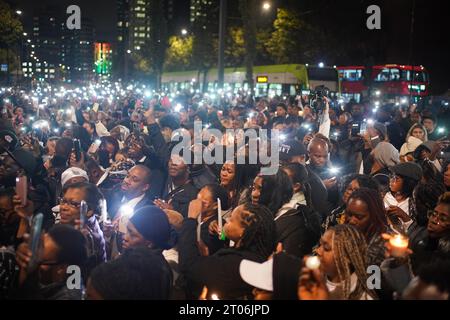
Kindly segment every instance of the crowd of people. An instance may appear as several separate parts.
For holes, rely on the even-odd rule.
[[[151,92],[143,86],[108,83],[70,89],[44,86],[28,91],[17,88],[1,89],[0,151],[0,299],[91,299],[95,300],[130,299],[182,300],[187,299],[389,300],[396,299],[449,299],[450,287],[450,123],[447,109],[415,104],[406,105],[384,104],[375,108],[368,102],[333,103],[326,97],[318,103],[307,96],[281,96],[255,98],[239,94],[201,94],[191,90],[170,94]],[[251,141],[227,134],[227,129],[272,133],[266,143],[258,143],[257,153],[269,151],[274,139],[278,139],[277,171],[270,175],[262,173],[267,163],[251,163]],[[186,153],[196,154],[216,148],[233,149],[233,156],[214,163],[186,161]],[[202,127],[203,143],[192,138],[189,150],[174,152],[181,137],[192,135],[198,122]],[[74,274],[67,270],[79,270],[79,285],[70,285]],[[207,134],[210,128],[224,133],[223,140]],[[370,285],[374,269],[379,270],[379,278]],[[238,162],[239,154],[245,158],[245,163]]]

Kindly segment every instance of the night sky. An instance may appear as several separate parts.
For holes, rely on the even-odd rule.
[[[287,5],[293,9],[305,14],[309,19],[335,34],[339,41],[348,45],[349,53],[347,57],[341,58],[329,57],[324,53],[329,65],[361,64],[365,61],[367,53],[362,54],[357,49],[362,41],[373,45],[374,63],[396,63],[407,64],[409,60],[418,65],[422,64],[428,69],[431,75],[432,86],[434,93],[441,93],[450,88],[450,65],[449,34],[448,11],[441,7],[447,1],[416,0],[416,8],[413,49],[413,55],[409,57],[409,42],[412,0],[349,0],[345,1],[329,0],[272,0],[273,5]],[[80,6],[82,13],[92,19],[96,28],[96,40],[107,41],[112,41],[114,37],[116,0],[42,0],[38,1],[24,0],[9,0],[8,2],[24,11],[23,20],[26,26],[31,26],[33,8],[48,4],[55,4],[65,7],[71,4],[76,4]],[[365,22],[368,16],[364,10],[371,4],[378,4],[382,10],[382,31],[370,31],[365,28]],[[189,22],[189,0],[175,0],[176,8],[186,13],[177,16],[175,23],[181,28]],[[230,7],[236,7],[237,0],[228,0]]]

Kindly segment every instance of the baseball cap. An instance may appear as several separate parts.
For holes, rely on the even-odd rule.
[[[71,167],[64,171],[61,176],[61,183],[63,187],[69,180],[75,177],[82,177],[89,181],[89,176],[88,178],[87,172],[79,168],[75,167]]]
[[[273,299],[278,300],[297,300],[297,290],[299,274],[303,261],[296,257],[283,252],[274,255],[273,258],[263,263],[259,263],[243,259],[240,265],[240,274],[242,279],[251,286],[267,291],[273,292]]]
[[[284,161],[288,161],[291,158],[295,156],[306,155],[307,151],[304,145],[296,140],[289,140],[285,142],[280,144],[279,148],[279,152],[280,160]]]

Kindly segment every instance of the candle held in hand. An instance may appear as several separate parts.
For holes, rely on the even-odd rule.
[[[405,256],[406,255],[406,251],[408,247],[408,242],[409,244],[408,238],[405,237],[401,235],[394,235],[389,241],[391,248],[391,255],[394,257],[400,258]]]
[[[218,219],[219,235],[219,239],[221,238],[223,231],[222,214],[221,202],[220,198],[217,198],[218,208]]]
[[[313,270],[318,269],[320,266],[320,259],[316,256],[311,256],[307,258],[306,262],[306,266],[308,269]]]

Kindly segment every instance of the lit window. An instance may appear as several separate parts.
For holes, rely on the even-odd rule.
[[[118,41],[122,41],[123,39],[123,37],[122,36],[118,36]]]
[[[122,21],[119,21],[118,24],[119,27],[122,27]]]
[[[28,69],[27,68],[23,68],[23,71],[26,72],[27,72]]]

